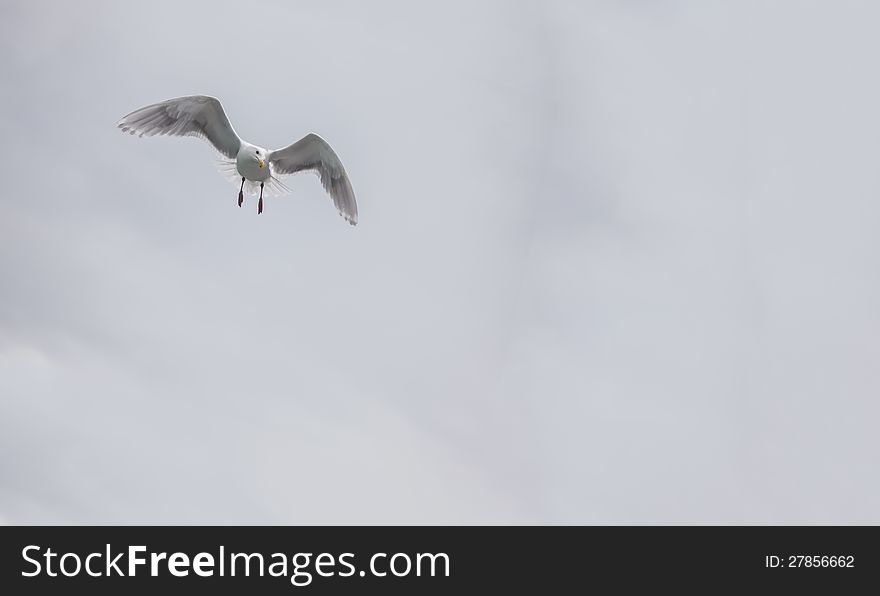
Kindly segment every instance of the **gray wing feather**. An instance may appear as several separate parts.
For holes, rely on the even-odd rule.
[[[235,159],[241,144],[241,140],[234,130],[220,102],[215,97],[195,95],[172,99],[141,108],[123,117],[117,125],[122,131],[141,136],[166,135],[179,136],[196,136],[206,139],[221,153],[231,159]]]
[[[318,174],[324,188],[328,192],[340,214],[352,225],[356,225],[358,216],[357,206],[353,189],[340,159],[328,144],[318,135],[310,134],[290,146],[269,153],[269,162],[276,174],[293,174],[307,170],[313,170]]]

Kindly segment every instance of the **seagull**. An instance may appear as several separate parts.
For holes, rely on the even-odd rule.
[[[349,179],[339,158],[327,142],[316,134],[309,134],[298,141],[282,149],[268,150],[242,140],[234,130],[219,100],[212,96],[192,95],[167,100],[135,110],[121,119],[117,125],[122,131],[142,137],[155,135],[194,136],[205,138],[222,156],[218,169],[235,183],[241,182],[237,205],[241,207],[245,193],[256,195],[259,188],[258,214],[263,212],[263,194],[278,196],[292,192],[276,177],[310,170],[318,175],[323,186],[332,199],[341,216],[352,225],[356,225],[358,216],[355,196]]]

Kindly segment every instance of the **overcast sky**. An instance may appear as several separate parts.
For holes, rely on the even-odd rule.
[[[129,3],[29,1],[0,5],[0,466],[0,522],[34,523],[880,523],[877,422],[880,410],[880,86],[876,79],[880,9],[871,2],[508,2],[153,2],[135,11]],[[312,175],[287,179],[294,195],[236,208],[237,189],[215,172],[215,152],[199,139],[129,137],[114,128],[120,116],[149,103],[194,92],[218,96],[242,138],[264,147],[281,147],[312,131],[328,139],[345,163],[359,200],[360,224],[346,226]]]

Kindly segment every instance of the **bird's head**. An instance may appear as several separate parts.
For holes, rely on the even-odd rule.
[[[253,155],[254,159],[258,165],[261,169],[265,167],[266,151],[262,149],[254,147],[253,150]]]

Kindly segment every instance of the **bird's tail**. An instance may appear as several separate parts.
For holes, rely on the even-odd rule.
[[[241,187],[241,176],[238,172],[235,160],[225,159],[221,159],[217,161],[217,168],[221,175],[237,187]],[[292,191],[270,172],[270,178],[264,182],[263,196],[280,196],[292,193]],[[250,195],[257,196],[260,194],[260,183],[246,180],[243,188],[243,192]]]

